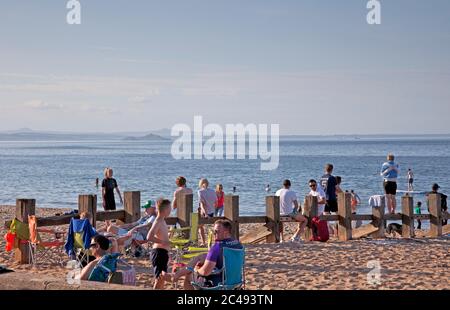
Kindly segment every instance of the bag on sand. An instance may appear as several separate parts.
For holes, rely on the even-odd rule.
[[[328,226],[326,221],[321,221],[319,217],[313,217],[311,224],[312,234],[311,241],[318,241],[325,242],[329,239],[329,235]]]

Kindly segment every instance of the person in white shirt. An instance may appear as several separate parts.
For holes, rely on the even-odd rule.
[[[200,217],[205,218],[210,218],[214,217],[215,207],[217,200],[217,196],[215,191],[209,188],[208,189],[209,183],[208,179],[202,178],[199,182],[199,188],[198,194],[199,206],[198,210]],[[201,240],[201,245],[206,245],[206,237],[204,227],[203,225],[199,225],[199,228]]]
[[[291,184],[290,180],[284,180],[283,184],[283,188],[277,191],[275,195],[280,197],[280,216],[289,216],[296,220],[295,221],[299,222],[298,227],[290,241],[300,242],[300,236],[303,232],[307,223],[307,219],[301,214],[301,210],[299,208],[297,197],[294,191],[290,190]],[[285,242],[282,223],[280,223],[280,228],[281,242]]]
[[[326,195],[323,189],[320,185],[317,184],[316,180],[312,179],[308,182],[308,183],[311,190],[307,195],[317,197],[318,201],[318,216],[322,215],[323,214],[326,202]]]

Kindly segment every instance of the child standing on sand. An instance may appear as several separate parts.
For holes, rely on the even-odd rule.
[[[165,281],[171,281],[171,275],[167,272],[168,268],[170,245],[168,234],[168,227],[164,219],[169,216],[171,211],[171,202],[166,199],[160,199],[157,204],[157,211],[158,213],[155,221],[147,236],[147,241],[154,242],[151,254],[152,267],[153,266],[155,277],[154,289],[163,289]]]
[[[217,198],[215,208],[214,216],[217,217],[221,217],[223,216],[224,204],[224,195],[223,188],[222,184],[217,184],[216,187],[216,192]]]
[[[421,214],[421,208],[422,202],[418,201],[416,206],[415,208],[415,212],[413,213],[417,214]],[[417,229],[421,229],[421,220],[419,219],[417,220],[418,224]]]

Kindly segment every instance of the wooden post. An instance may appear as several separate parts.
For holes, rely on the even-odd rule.
[[[385,227],[384,223],[385,223],[384,217],[385,209],[385,196],[381,196],[381,206],[377,207],[372,207],[372,218],[373,216],[372,224],[376,227],[379,229],[371,235],[374,237],[377,238],[385,238]]]
[[[437,237],[442,236],[442,217],[441,202],[441,198],[440,194],[429,194],[429,201],[430,223],[430,237]]]
[[[139,220],[141,216],[140,206],[141,204],[141,198],[140,191],[134,191],[130,192],[124,192],[124,199],[125,219],[125,223],[132,223]]]
[[[191,224],[191,213],[193,213],[193,194],[186,194],[182,192],[178,192],[176,195],[177,203],[177,221],[181,228],[182,227],[189,227]],[[190,233],[191,232],[187,231],[182,232],[183,238],[189,239],[190,237]],[[194,216],[199,216],[199,214],[195,214]]]
[[[224,201],[224,215],[232,224],[232,237],[237,240],[239,240],[239,196],[235,195],[226,195]]]
[[[25,224],[28,225],[28,215],[35,215],[35,199],[16,199],[16,219]],[[15,261],[21,264],[28,264],[31,262],[30,257],[31,255],[29,246],[27,243],[23,244],[19,241],[18,248],[15,249]]]
[[[178,192],[176,197],[177,201],[177,220],[180,226],[183,227],[189,227],[191,224],[191,214],[193,211],[193,194],[185,194],[181,192],[182,193]]]
[[[266,243],[280,243],[280,201],[278,196],[266,196],[266,209],[267,225],[272,232],[272,234],[266,237]]]
[[[312,234],[312,221],[313,217],[319,216],[318,211],[318,201],[317,197],[311,196],[310,197],[309,195],[305,197],[305,201],[306,205],[304,207],[304,214],[307,218],[308,219],[307,228],[304,233],[304,240],[307,241],[311,240]]]
[[[406,194],[406,195],[402,197],[402,237],[406,238],[410,238],[414,237],[414,232],[413,201],[413,197]]]
[[[97,195],[79,195],[78,203],[79,213],[80,214],[84,212],[88,212],[90,214],[90,218],[91,224],[94,228],[96,227],[96,223],[97,203]]]
[[[352,235],[351,216],[352,213],[351,208],[351,193],[338,193],[338,214],[339,218],[338,223],[338,237],[340,241],[347,241],[352,239]]]

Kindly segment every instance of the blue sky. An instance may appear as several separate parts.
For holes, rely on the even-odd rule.
[[[366,24],[366,0],[332,0],[160,1],[140,0],[131,1],[82,0],[82,25],[66,24],[66,0],[14,1],[0,0],[0,131],[24,127],[43,130],[86,131],[141,131],[172,127],[176,123],[192,124],[194,115],[202,115],[205,123],[278,123],[282,134],[449,133],[450,94],[450,0],[382,0],[382,25],[373,26]]]

